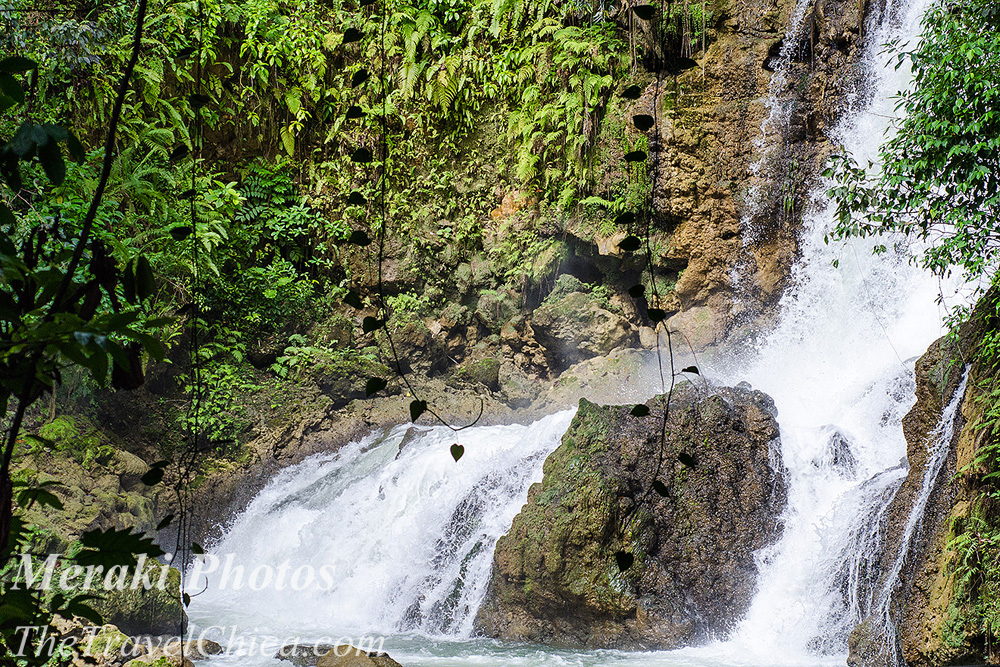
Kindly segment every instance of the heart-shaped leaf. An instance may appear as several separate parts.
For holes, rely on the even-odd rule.
[[[351,161],[357,163],[368,163],[372,161],[372,153],[366,148],[362,147],[357,149],[351,156]]]
[[[465,451],[465,447],[460,444],[454,443],[450,448],[450,452],[453,458],[456,462],[462,457]]]
[[[373,377],[367,380],[365,388],[366,397],[370,397],[376,393],[386,388],[387,382],[383,378]]]
[[[694,457],[686,452],[679,452],[678,455],[678,460],[683,464],[688,467],[693,469],[697,467],[697,462]]]
[[[645,114],[641,114],[633,116],[633,123],[638,130],[645,132],[652,128],[654,124],[654,119],[651,115]]]
[[[650,409],[648,406],[641,404],[637,404],[631,409],[630,413],[632,416],[641,417],[648,416],[650,413]]]
[[[644,297],[645,289],[644,285],[638,284],[640,285],[635,285],[629,288],[628,291],[629,296],[635,299],[639,299]]]
[[[348,201],[349,205],[360,206],[364,206],[368,203],[366,199],[359,191],[352,191],[349,196]]]
[[[410,402],[409,409],[412,422],[416,422],[419,417],[427,410],[427,403],[423,400],[416,399]]]
[[[621,94],[624,99],[634,100],[640,98],[642,90],[638,85],[632,85],[623,90],[622,94]]]
[[[628,570],[634,564],[634,555],[625,551],[618,551],[615,555],[616,564],[621,572]]]
[[[647,21],[653,18],[655,11],[655,6],[649,4],[633,5],[632,10],[639,19]]]
[[[644,151],[639,150],[626,153],[624,157],[625,161],[630,163],[635,162],[639,162],[643,161],[647,158],[647,154]]]
[[[365,113],[360,106],[354,105],[349,107],[345,115],[348,120],[351,120],[361,118],[365,116]]]
[[[659,480],[654,480],[652,484],[652,488],[656,493],[662,497],[669,497],[669,491],[664,483]]]
[[[631,235],[626,237],[621,241],[619,242],[618,247],[622,252],[633,252],[640,249],[643,246],[641,241],[637,236]]]
[[[692,366],[685,367],[681,372],[683,373],[687,373],[700,374],[699,370],[696,366],[692,365]]]
[[[369,333],[382,327],[385,323],[384,319],[379,319],[372,316],[367,316],[363,319],[362,328],[364,333]]]
[[[648,308],[647,311],[648,318],[653,322],[656,323],[660,322],[666,319],[666,314],[664,310],[657,308]]]

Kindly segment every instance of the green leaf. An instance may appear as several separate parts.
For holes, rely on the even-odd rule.
[[[638,250],[642,247],[642,242],[637,236],[629,235],[619,242],[618,247],[621,252],[633,252]]]
[[[370,333],[384,326],[385,320],[373,317],[374,316],[366,316],[362,322],[362,329],[364,333]]]
[[[372,153],[366,148],[362,147],[357,149],[351,156],[351,161],[356,163],[363,164],[370,163],[372,160]]]
[[[0,91],[8,97],[12,99],[15,104],[23,104],[25,100],[24,92],[20,84],[14,77],[9,74],[4,73],[0,73]]]
[[[411,422],[416,422],[419,417],[427,410],[427,403],[423,400],[416,399],[410,402],[409,409],[411,418]]]
[[[652,484],[652,488],[656,493],[662,497],[669,497],[669,491],[665,484],[659,480],[654,480]]]
[[[143,554],[153,558],[164,555],[164,551],[154,543],[153,539],[138,533],[133,533],[131,528],[115,529],[91,529],[81,536],[80,542],[85,549],[77,554],[74,559],[79,565],[102,565],[107,568],[117,565],[135,566],[137,564],[136,555]]]
[[[141,255],[136,262],[135,276],[136,286],[136,293],[140,301],[142,301],[152,296],[155,292],[156,285],[153,272],[149,262],[145,255]]]
[[[169,514],[157,524],[156,528],[157,532],[166,528],[173,522],[174,518],[174,514]]]
[[[86,157],[86,151],[84,147],[77,137],[71,132],[67,132],[67,136],[66,140],[67,150],[73,160],[79,164],[84,164]]]
[[[19,56],[12,56],[0,60],[0,71],[7,72],[22,72],[37,69],[38,65],[35,61]]]
[[[615,561],[620,572],[623,572],[631,568],[634,563],[634,555],[625,551],[618,551],[615,555]]]
[[[161,482],[164,476],[164,469],[161,467],[151,467],[140,479],[141,482],[147,486],[153,486]]]
[[[633,123],[638,130],[645,132],[652,128],[654,124],[654,120],[653,116],[646,114],[641,114],[633,116]]]
[[[697,467],[697,463],[694,457],[686,452],[678,452],[678,460],[684,465],[688,467],[693,469]]]
[[[640,150],[636,150],[625,154],[624,158],[626,162],[631,163],[636,162],[640,162],[646,160],[647,156],[645,152]]]
[[[196,543],[192,543],[191,548],[191,553],[197,555],[201,555],[205,553],[204,548],[200,544]]]
[[[685,368],[680,371],[683,373],[687,373],[700,374],[698,369],[697,366],[692,365],[692,366],[685,367]]]
[[[640,417],[644,417],[650,415],[650,409],[648,406],[641,404],[637,404],[631,409],[630,414],[633,416]]]
[[[128,303],[137,304],[136,294],[136,279],[133,267],[134,262],[129,262],[126,266],[122,274],[121,283],[124,297]]]
[[[450,452],[453,458],[456,462],[464,455],[465,449],[463,445],[456,443],[450,446]]]
[[[365,247],[371,244],[371,240],[365,232],[360,230],[353,230],[350,235],[347,242],[350,244]]]
[[[348,204],[355,206],[364,206],[368,203],[366,199],[359,191],[352,191],[348,198]]]
[[[376,393],[386,388],[387,384],[386,380],[376,377],[371,377],[366,383],[365,389],[366,397],[370,397]]]
[[[640,5],[633,5],[632,10],[636,16],[642,20],[647,21],[651,20],[655,13],[655,6],[650,4],[644,4]]]
[[[353,43],[359,41],[364,37],[363,33],[355,28],[350,28],[344,32],[343,37],[342,43],[345,44]]]
[[[345,115],[346,119],[350,120],[362,118],[366,115],[360,106],[354,105],[349,107]]]
[[[645,286],[640,284],[632,286],[628,290],[628,295],[634,299],[639,299],[644,297],[645,291]]]
[[[53,141],[48,141],[39,145],[37,149],[38,158],[49,180],[55,185],[61,185],[65,179],[66,171],[65,165],[59,148],[57,143]]]

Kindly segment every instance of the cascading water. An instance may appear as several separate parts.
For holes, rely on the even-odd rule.
[[[874,567],[878,559],[880,518],[906,473],[899,463],[906,453],[900,420],[913,403],[912,359],[941,333],[942,310],[935,304],[940,288],[934,278],[908,264],[910,250],[901,238],[888,242],[889,252],[873,258],[870,243],[826,244],[826,233],[834,211],[821,189],[814,197],[801,240],[802,259],[793,270],[791,287],[784,297],[778,326],[757,349],[745,351],[742,362],[719,373],[727,381],[746,379],[776,399],[790,494],[782,540],[760,554],[759,592],[745,620],[728,644],[735,650],[764,657],[781,647],[782,654],[805,656],[815,651],[844,652],[847,633],[876,602]],[[908,86],[909,72],[893,63],[880,47],[894,39],[913,42],[919,35],[920,19],[931,0],[914,0],[887,7],[868,24],[868,88],[858,97],[863,103],[844,116],[833,137],[862,163],[875,159],[896,109],[892,94]]]
[[[729,639],[711,646],[664,653],[565,652],[535,647],[511,647],[469,638],[473,616],[485,592],[495,540],[506,531],[572,416],[566,411],[527,426],[481,427],[455,433],[443,428],[401,427],[350,445],[334,455],[316,457],[279,474],[236,520],[202,569],[216,569],[200,582],[189,576],[188,591],[206,590],[194,598],[190,613],[196,628],[217,624],[238,631],[214,630],[224,644],[249,635],[283,639],[386,634],[394,639],[388,649],[405,665],[700,665],[842,664],[847,632],[885,597],[876,585],[882,515],[906,473],[901,418],[914,402],[913,358],[941,333],[937,281],[911,266],[903,243],[874,258],[865,244],[827,245],[824,238],[832,207],[818,192],[803,230],[801,262],[794,268],[777,327],[759,344],[702,370],[727,384],[747,380],[776,399],[789,494],[782,539],[759,554],[758,592],[744,621]],[[915,39],[927,0],[906,0],[903,7],[888,7],[868,29],[868,89],[840,124],[835,137],[862,162],[875,157],[895,107],[890,95],[907,85],[907,72],[889,65],[879,46],[894,38]],[[273,666],[272,652],[220,660]],[[457,441],[466,448],[460,463],[453,462],[448,447]],[[229,553],[234,554],[227,585],[221,586]],[[234,588],[235,566],[243,566],[241,587]]]
[[[198,619],[225,620],[227,625],[266,626],[272,634],[387,633],[415,630],[425,634],[468,634],[488,581],[495,541],[508,529],[532,482],[540,481],[543,460],[556,447],[572,416],[572,411],[551,415],[528,427],[516,425],[475,428],[455,433],[446,428],[400,426],[385,434],[349,445],[332,456],[317,456],[278,475],[238,518],[204,564],[194,569],[187,589],[202,592],[197,599]],[[449,449],[453,443],[465,447],[459,464],[454,461]]]

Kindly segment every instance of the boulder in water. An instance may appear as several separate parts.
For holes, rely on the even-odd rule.
[[[664,421],[665,396],[648,401],[649,416],[633,416],[633,406],[603,407],[583,400],[560,446],[546,459],[543,482],[532,487],[526,505],[496,546],[490,588],[475,621],[480,632],[492,637],[575,647],[655,648],[666,649],[693,644],[727,632],[745,614],[755,590],[757,570],[753,552],[777,540],[782,528],[778,518],[786,502],[773,401],[763,393],[746,389],[698,388],[686,382],[675,389]]]
[[[336,646],[318,659],[317,667],[403,667],[398,663],[385,653],[374,651],[370,652],[348,645]]]

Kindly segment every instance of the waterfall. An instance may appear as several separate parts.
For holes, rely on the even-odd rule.
[[[495,541],[508,530],[532,483],[542,480],[542,464],[568,427],[573,411],[564,411],[527,425],[479,427],[455,433],[446,427],[401,426],[348,445],[332,455],[320,455],[279,473],[238,517],[204,563],[190,575],[186,590],[196,595],[193,621],[245,628],[266,627],[273,636],[325,636],[332,632],[394,634],[414,630],[426,635],[468,635],[488,581]],[[466,450],[459,461],[453,460],[449,447],[457,442]]]
[[[834,209],[818,187],[804,220],[800,260],[794,268],[775,329],[753,346],[702,363],[702,372],[730,385],[746,380],[775,398],[788,491],[782,539],[758,553],[758,590],[746,617],[730,637],[711,646],[666,654],[570,653],[532,647],[501,649],[493,643],[469,640],[474,615],[486,591],[495,541],[507,530],[573,415],[571,411],[555,414],[530,425],[479,427],[456,433],[444,428],[402,426],[348,445],[334,454],[317,456],[278,474],[229,528],[200,567],[209,575],[189,578],[192,622],[261,630],[273,636],[320,636],[351,632],[467,641],[464,648],[442,655],[420,643],[403,664],[480,665],[681,665],[842,664],[849,630],[887,597],[877,573],[885,511],[907,473],[901,419],[914,403],[913,360],[942,332],[937,280],[909,263],[910,249],[903,239],[885,240],[890,252],[873,258],[870,243],[825,244]],[[870,19],[866,28],[866,87],[850,104],[833,137],[862,162],[875,159],[895,110],[894,93],[908,86],[909,73],[880,49],[892,39],[916,40],[923,11],[932,0],[903,0]],[[809,2],[798,2],[786,48],[792,49]],[[463,444],[466,454],[456,463],[448,452],[453,442]],[[311,576],[322,584],[296,590],[295,582]],[[772,99],[769,123],[780,122],[782,110]],[[285,585],[251,586],[255,576],[272,584],[282,575]]]
[[[927,441],[928,456],[923,474],[920,493],[912,505],[903,531],[900,545],[891,569],[885,577],[874,604],[871,608],[872,614],[882,628],[882,634],[890,641],[894,641],[895,634],[890,614],[890,608],[893,594],[900,582],[900,576],[913,543],[914,537],[923,520],[925,509],[951,447],[954,436],[954,428],[958,409],[965,395],[969,372],[967,367],[960,382],[934,430],[929,435]],[[897,649],[894,645],[889,647],[892,654]]]
[[[912,249],[903,238],[881,239],[890,249],[884,256],[872,257],[872,242],[825,243],[835,209],[819,184],[805,216],[801,244],[802,258],[792,271],[791,286],[781,301],[779,323],[763,342],[739,354],[740,362],[716,370],[727,383],[745,379],[776,399],[789,492],[781,541],[757,555],[760,573],[757,594],[747,616],[727,645],[734,651],[767,659],[779,646],[783,655],[845,652],[848,632],[879,599],[876,586],[881,520],[888,505],[905,476],[906,447],[900,421],[914,402],[913,361],[940,334],[943,311],[936,301],[940,287],[933,277],[909,264]],[[865,86],[851,103],[832,136],[862,163],[876,159],[896,111],[893,95],[909,85],[910,73],[881,48],[895,38],[912,44],[919,36],[921,15],[932,0],[908,0],[871,17],[866,25]]]

